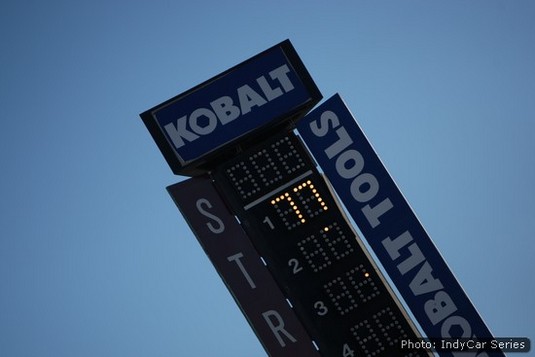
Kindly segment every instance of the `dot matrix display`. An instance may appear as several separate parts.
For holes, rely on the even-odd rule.
[[[302,173],[305,166],[305,162],[302,154],[294,141],[289,136],[285,136],[268,144],[267,146],[248,155],[242,156],[231,165],[225,169],[225,173],[241,201],[245,203],[250,202],[277,187],[288,178],[298,173]]]
[[[334,305],[340,314],[343,315],[356,308],[362,304],[370,301],[381,293],[375,283],[375,278],[364,268],[363,264],[359,264],[359,266],[350,270],[342,276],[339,276],[330,282],[324,285],[324,288]]]
[[[334,222],[320,229],[319,232],[308,236],[298,242],[297,245],[303,257],[313,271],[318,272],[350,254],[354,249],[349,239],[354,239],[353,236],[347,236],[336,222]]]
[[[257,249],[319,347],[319,351],[325,356],[429,356],[429,353],[404,351],[399,348],[401,339],[417,337],[414,328],[386,286],[384,279],[357,240],[356,235],[342,213],[326,182],[318,172],[298,140],[292,133],[284,136],[274,138],[222,165],[214,174],[215,182],[221,193],[229,202]]]
[[[278,215],[283,221],[287,229],[290,230],[302,224],[306,223],[307,219],[317,216],[328,209],[328,208],[315,187],[311,180],[307,180],[297,185],[288,191],[283,193],[270,201]]]
[[[362,351],[368,356],[382,356],[389,346],[391,348],[400,344],[402,339],[408,339],[406,331],[402,328],[397,316],[393,312],[391,308],[386,307],[374,314],[370,319],[366,319],[360,322],[350,329]],[[405,352],[404,356],[417,356],[417,354],[410,352]]]

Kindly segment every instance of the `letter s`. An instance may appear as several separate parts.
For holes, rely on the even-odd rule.
[[[318,125],[317,121],[311,122],[309,126],[313,134],[319,137],[323,137],[328,133],[330,129],[334,129],[340,125],[339,119],[335,113],[331,111],[324,111],[320,117],[320,121],[321,125]],[[329,129],[329,123],[332,123],[332,127]]]
[[[212,208],[212,204],[206,198],[201,198],[196,201],[196,206],[199,212],[206,217],[214,221],[218,225],[214,226],[211,221],[207,223],[207,226],[211,232],[215,234],[219,234],[223,232],[225,228],[223,221],[218,217],[207,211],[204,207],[208,208]]]

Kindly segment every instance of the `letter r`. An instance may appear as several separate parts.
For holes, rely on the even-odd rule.
[[[262,313],[262,315],[268,325],[275,336],[281,347],[285,347],[286,343],[285,342],[281,335],[282,333],[289,340],[294,343],[297,341],[288,331],[284,329],[284,322],[282,318],[278,312],[274,310],[269,310]],[[275,320],[276,324],[274,322],[272,318],[276,319]]]

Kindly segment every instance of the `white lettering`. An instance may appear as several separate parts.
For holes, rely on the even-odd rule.
[[[294,89],[294,87],[292,83],[287,74],[291,71],[290,70],[287,65],[283,65],[268,73],[273,80],[277,79],[282,86],[285,92],[288,92]]]
[[[447,338],[455,337],[468,338],[471,336],[471,327],[467,320],[460,316],[454,315],[446,319],[443,324],[441,330],[441,336]],[[454,337],[450,334],[453,327],[461,328],[463,332],[461,336],[458,336],[456,333]]]
[[[378,192],[379,188],[379,184],[375,176],[369,173],[362,173],[354,179],[350,186],[350,190],[353,197],[356,201],[364,203],[370,201]],[[365,186],[364,191],[360,189]]]
[[[240,109],[234,105],[231,97],[227,96],[223,96],[211,102],[210,104],[212,108],[218,117],[221,123],[224,125],[234,120],[240,116]]]
[[[423,308],[432,325],[436,325],[442,322],[441,329],[442,337],[449,337],[453,333],[457,335],[461,329],[463,337],[468,337],[471,333],[471,327],[468,321],[461,316],[453,315],[458,309],[449,294],[444,290],[444,286],[440,279],[434,276],[435,272],[409,231],[407,230],[394,239],[387,237],[380,242],[392,260],[396,261],[398,270],[402,276],[412,272],[410,276],[411,280],[408,286],[414,296],[418,296],[435,293],[424,304]],[[365,157],[357,150],[352,148],[353,140],[341,123],[338,117],[334,112],[327,110],[322,113],[318,119],[309,123],[310,131],[317,137],[324,137],[329,134],[335,138],[324,148],[324,153],[329,160],[334,160],[334,168],[341,179],[353,180],[346,186],[355,202],[367,203],[376,197],[379,192],[380,184],[375,175],[366,172]],[[375,228],[381,224],[381,218],[395,206],[387,196],[374,206],[367,204],[361,208],[361,212],[366,218],[371,228]]]
[[[250,276],[242,263],[240,259],[244,257],[242,253],[241,252],[234,255],[227,257],[228,262],[235,261],[238,266],[240,270],[249,284],[252,290],[256,288],[256,286],[254,282]]]
[[[281,347],[285,347],[286,343],[282,337],[282,333],[290,341],[293,343],[298,342],[288,331],[284,329],[284,322],[282,318],[278,312],[274,310],[269,310],[262,313],[262,315],[265,320],[281,346]],[[273,318],[275,319],[276,325],[272,319]]]
[[[440,291],[435,294],[434,299],[427,300],[424,306],[424,310],[432,324],[435,325],[437,324],[449,316],[457,310],[457,308],[450,297],[445,291]],[[446,335],[442,334],[442,337],[447,337]]]
[[[164,128],[172,141],[175,147],[179,148],[185,145],[184,139],[190,142],[196,140],[199,136],[187,130],[186,126],[187,122],[187,115],[178,119],[176,126],[171,122],[165,125]]]
[[[414,268],[421,263],[425,261],[425,257],[416,243],[412,243],[408,248],[409,253],[410,251],[410,256],[403,261],[404,262],[399,263],[397,267],[401,274],[405,274]]]
[[[257,78],[257,82],[262,90],[263,93],[267,100],[267,101],[271,101],[276,98],[282,95],[283,93],[280,87],[278,87],[272,88],[265,77],[261,76],[261,77]]]
[[[372,228],[376,227],[380,224],[379,217],[380,217],[394,207],[389,198],[386,198],[374,207],[372,208],[369,204],[363,207],[361,210],[368,221],[368,222]]]
[[[237,89],[242,115],[250,112],[252,107],[257,106],[259,107],[267,103],[265,99],[263,98],[248,85],[243,85]]]
[[[400,250],[408,244],[414,240],[411,235],[407,230],[405,232],[393,240],[388,237],[383,240],[382,243],[386,250],[389,254],[393,261],[400,257]],[[425,258],[416,243],[412,243],[408,248],[409,253],[410,251],[410,256],[406,258],[400,263],[396,266],[402,275],[406,274],[406,273],[414,268],[421,263],[425,261]]]
[[[349,135],[344,127],[342,127],[338,129],[337,128],[336,132],[338,136],[338,140],[326,149],[324,150],[328,158],[331,159],[339,154],[354,142]]]
[[[432,276],[432,269],[429,263],[426,261],[421,267],[418,272],[410,283],[410,287],[414,295],[416,296],[432,292],[443,289],[443,284],[437,279]]]
[[[210,133],[214,130],[217,125],[217,117],[213,112],[208,109],[204,108],[199,108],[192,112],[189,118],[189,124],[192,130],[196,133],[200,135],[205,135]],[[208,119],[207,124],[203,126],[199,124],[199,119],[204,117]]]
[[[196,201],[196,205],[197,209],[200,213],[206,217],[214,221],[206,224],[208,228],[212,233],[216,234],[220,234],[225,230],[225,226],[222,220],[218,217],[207,211],[203,206],[207,208],[212,208],[212,204],[206,198],[201,198]],[[216,223],[215,227],[213,223]]]
[[[313,134],[319,137],[323,137],[328,133],[330,128],[333,129],[339,126],[340,124],[339,120],[335,113],[331,111],[326,111],[321,114],[320,119],[321,126],[320,127],[316,121],[311,122],[309,125],[311,130]],[[329,123],[332,123],[332,127],[329,126]]]
[[[406,245],[414,240],[411,235],[407,230],[405,232],[393,240],[389,237],[385,238],[382,242],[383,245],[390,256],[392,260],[396,260],[400,255],[399,250]]]
[[[341,153],[336,160],[335,165],[337,172],[342,178],[349,179],[356,177],[360,174],[364,166],[364,160],[362,156],[358,151],[354,150],[348,150]],[[348,163],[350,164],[348,167]]]
[[[249,85],[245,84],[236,89],[235,96],[233,97],[226,95],[220,97],[213,100],[209,103],[211,108],[201,107],[194,110],[188,115],[184,115],[172,122],[165,124],[163,127],[175,148],[180,148],[184,146],[189,142],[193,142],[202,136],[210,134],[215,131],[219,123],[225,125],[237,119],[242,115],[248,114],[256,107],[260,107],[267,103],[280,97],[295,88],[289,76],[290,68],[286,65],[282,65],[267,73],[274,82],[270,83],[266,76],[260,76],[255,79],[255,86],[256,90]],[[237,99],[237,104],[233,99]],[[280,84],[280,86],[274,84],[276,83]],[[258,92],[258,87],[261,92]]]

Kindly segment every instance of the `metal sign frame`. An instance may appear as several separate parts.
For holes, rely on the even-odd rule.
[[[303,116],[322,98],[321,94],[294,48],[288,39],[177,96],[170,99],[140,114],[142,119],[172,170],[176,174],[194,176],[208,172],[207,163],[224,154],[238,144],[249,145],[251,138],[257,139],[259,135],[266,135]]]

